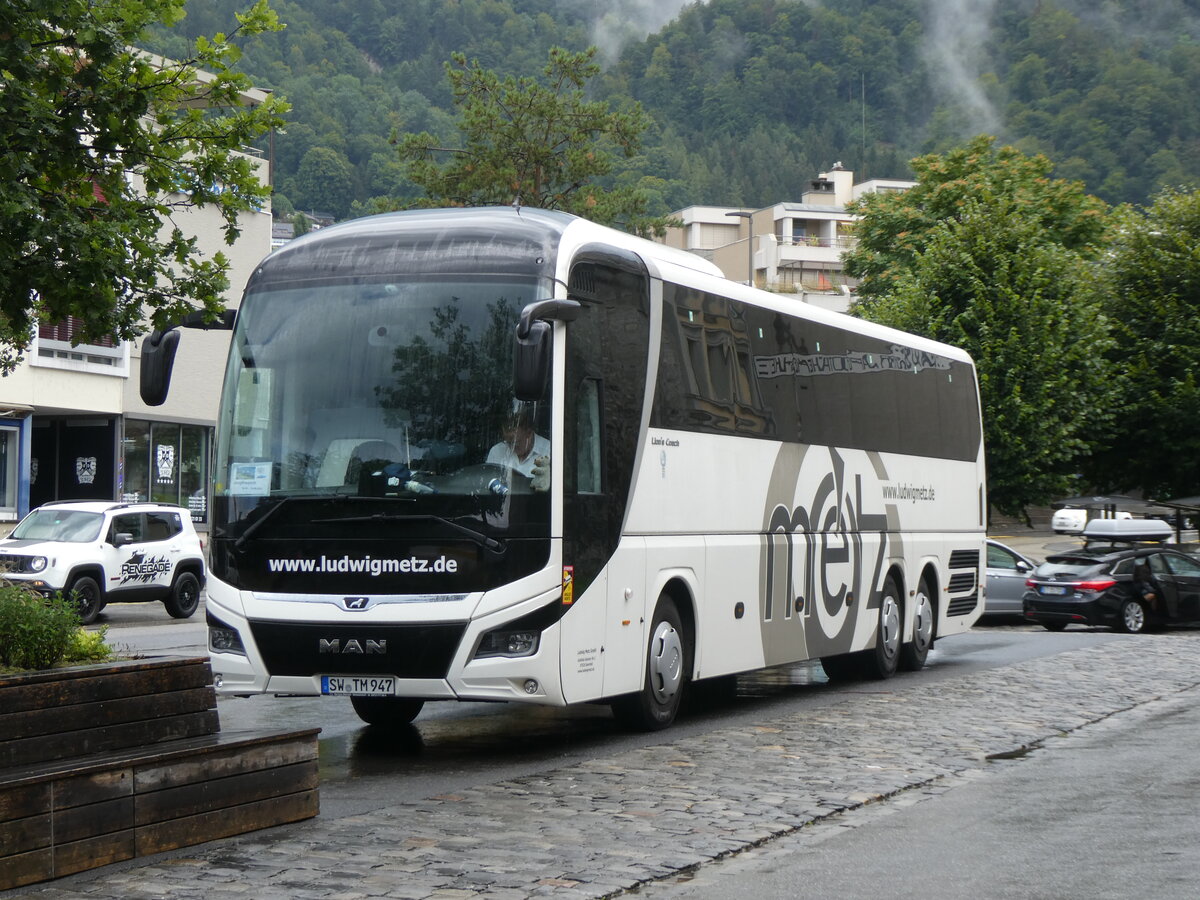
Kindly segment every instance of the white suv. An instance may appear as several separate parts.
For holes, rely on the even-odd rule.
[[[16,527],[9,539],[0,540],[0,577],[24,584],[45,595],[61,594],[76,598],[82,623],[89,625],[108,602],[162,601],[170,616],[187,619],[196,611],[206,576],[202,546],[186,509],[171,504],[68,501],[48,503],[30,512]]]

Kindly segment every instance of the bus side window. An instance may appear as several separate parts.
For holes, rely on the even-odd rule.
[[[576,474],[576,492],[580,494],[602,494],[600,395],[599,379],[585,378],[580,385],[576,410],[577,457],[575,470]]]

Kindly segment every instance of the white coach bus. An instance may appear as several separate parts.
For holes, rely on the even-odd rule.
[[[217,429],[207,605],[212,665],[219,691],[232,694],[347,695],[367,723],[411,721],[428,700],[502,700],[558,705],[604,701],[630,727],[652,729],[670,725],[689,682],[816,658],[832,678],[882,678],[922,667],[935,639],[968,630],[981,611],[986,494],[980,413],[973,361],[960,350],[728,281],[703,259],[557,212],[490,208],[407,212],[360,219],[303,236],[268,256],[251,277],[236,316]],[[178,331],[153,333],[143,351],[143,393],[150,404],[165,397]]]

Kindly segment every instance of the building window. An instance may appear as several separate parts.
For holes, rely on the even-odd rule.
[[[14,521],[17,516],[18,475],[17,470],[18,459],[19,433],[16,428],[0,428],[0,521]]]
[[[59,322],[39,325],[35,348],[29,358],[32,365],[79,370],[100,374],[123,376],[128,375],[128,344],[109,337],[104,337],[92,342],[73,345],[72,341],[76,339],[82,330],[82,320],[71,316]]]
[[[125,420],[124,457],[124,481],[121,498],[127,501],[150,500],[181,505],[190,511],[193,521],[203,523],[208,521],[207,493],[210,428],[172,423]]]

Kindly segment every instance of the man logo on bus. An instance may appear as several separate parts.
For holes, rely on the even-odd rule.
[[[370,601],[370,597],[360,596],[353,597],[343,597],[343,604],[345,609],[357,611],[367,609]]]

